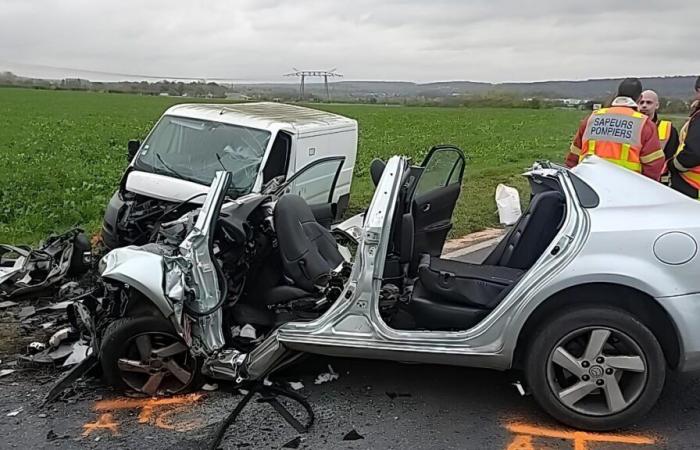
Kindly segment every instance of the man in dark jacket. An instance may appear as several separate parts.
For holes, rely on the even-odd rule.
[[[647,90],[642,93],[639,103],[639,111],[649,117],[657,127],[659,138],[666,162],[672,159],[675,155],[677,151],[679,143],[679,137],[678,132],[670,121],[661,119],[658,114],[660,106],[659,98],[656,92],[652,90]],[[661,176],[661,182],[667,185],[670,183],[670,175],[666,166]]]
[[[680,132],[680,141],[678,150],[671,164],[669,164],[671,175],[671,187],[678,191],[695,199],[700,199],[700,76],[695,83],[695,99],[691,107],[690,117]]]

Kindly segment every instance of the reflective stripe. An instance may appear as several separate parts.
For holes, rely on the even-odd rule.
[[[658,124],[657,131],[658,129],[658,135],[660,143],[660,147],[665,150],[666,146],[670,139],[671,129],[672,129],[672,125],[670,121],[661,120]]]
[[[642,118],[644,115],[641,113],[636,111],[632,113],[632,116],[636,118]]]
[[[674,158],[673,161],[674,167],[681,172],[685,172],[689,169],[682,165],[677,159],[678,158]]]
[[[663,150],[660,149],[651,153],[640,157],[640,159],[641,163],[646,164],[657,160],[665,157]]]
[[[629,160],[629,156],[630,150],[631,145],[626,143],[627,144],[622,144],[621,149],[620,160],[624,161],[628,161]]]
[[[571,151],[569,152],[577,156],[581,155],[582,151],[581,149],[576,146],[572,143],[569,150]]]
[[[608,161],[626,168],[636,172],[640,172],[641,174],[642,168],[642,164],[623,160],[607,159],[607,161]]]
[[[593,154],[595,154],[596,141],[595,140],[591,140],[589,141],[588,142],[588,153]]]
[[[700,190],[700,174],[691,171],[688,171],[680,173],[680,175],[688,184],[692,186],[696,189]]]

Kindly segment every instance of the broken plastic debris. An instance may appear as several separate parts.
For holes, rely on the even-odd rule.
[[[272,386],[272,382],[266,377],[265,378],[263,381],[263,385],[266,386]]]
[[[319,385],[328,382],[336,380],[340,377],[339,376],[333,369],[329,363],[328,367],[329,371],[318,375],[314,382],[314,384]]]
[[[301,438],[302,437],[298,436],[297,437],[289,441],[282,446],[282,448],[290,448],[294,449],[298,448],[301,443]]]
[[[72,345],[68,344],[61,344],[58,348],[52,351],[48,352],[48,356],[54,361],[62,360],[70,355],[73,351]]]
[[[218,389],[218,384],[214,383],[210,384],[206,383],[203,385],[202,386],[202,390],[207,391],[214,391]]]
[[[289,382],[291,388],[296,391],[304,388],[304,384],[301,382]]]
[[[400,393],[390,392],[386,392],[386,395],[392,400],[398,397],[411,397],[411,394],[407,393]]]
[[[0,377],[3,377],[11,374],[15,372],[15,370],[13,369],[4,369],[0,370]]]
[[[357,440],[364,439],[364,436],[360,435],[357,431],[353,429],[344,436],[343,439],[345,441],[352,441]]]
[[[2,301],[4,302],[0,302],[0,309],[8,308],[10,307],[17,306],[18,304],[18,303],[11,301]]]
[[[18,409],[11,412],[7,414],[7,417],[13,417],[18,415],[19,413],[23,411],[23,407],[18,408]]]
[[[67,327],[60,330],[53,334],[49,340],[49,345],[54,348],[59,346],[60,343],[68,337],[73,328]]]
[[[90,351],[90,346],[82,342],[75,342],[72,346],[72,351],[66,360],[63,364],[63,367],[65,367],[77,364],[81,362],[89,355]]]
[[[18,316],[19,320],[24,320],[30,317],[36,313],[36,309],[32,306],[27,306],[29,307],[24,307],[19,311]]]
[[[256,334],[256,330],[252,325],[248,324],[244,325],[246,326],[243,326],[240,332],[240,337],[252,339],[256,339],[257,335]]]
[[[527,395],[527,393],[523,387],[520,381],[516,381],[512,383],[511,383],[517,390],[521,396],[523,396]]]
[[[40,342],[36,341],[30,343],[27,348],[28,348],[28,353],[33,354],[40,352],[46,348],[46,345]]]

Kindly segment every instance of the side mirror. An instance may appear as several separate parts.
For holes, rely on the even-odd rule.
[[[127,159],[129,163],[133,160],[141,145],[141,141],[137,140],[129,140],[128,143],[128,150]]]

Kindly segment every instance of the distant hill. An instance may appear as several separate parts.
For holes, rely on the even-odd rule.
[[[472,95],[490,92],[504,92],[515,93],[525,96],[537,96],[541,97],[591,99],[611,97],[615,93],[617,86],[622,79],[592,79],[579,81],[554,81],[519,83],[485,83],[465,81],[450,81],[419,84],[410,82],[376,81],[344,81],[328,83],[333,97],[441,97],[457,95]],[[672,77],[663,77],[641,78],[644,88],[656,90],[663,98],[686,99],[692,95],[695,76],[674,76]],[[237,84],[234,89],[252,93],[275,93],[289,95],[298,92],[298,85],[287,83],[269,83],[267,84]],[[323,97],[325,92],[323,84],[306,82],[306,93]]]
[[[489,83],[465,81],[447,81],[422,84],[402,81],[340,81],[328,83],[333,100],[346,101],[393,101],[413,100],[420,101],[449,98],[454,97],[482,95],[488,93],[504,93],[525,98],[534,97],[560,99],[603,100],[612,98],[621,79],[591,79],[579,81],[553,81],[518,83]],[[96,82],[80,79],[47,80],[21,77],[9,72],[0,72],[0,85],[6,85],[68,89],[101,90],[159,95],[186,95],[195,97],[234,98],[230,94],[252,99],[277,98],[284,100],[293,100],[298,97],[299,87],[296,82],[231,84],[174,81],[140,82],[127,81],[117,82]],[[644,88],[656,90],[662,98],[686,100],[692,96],[695,76],[672,76],[641,78]],[[322,82],[306,82],[306,94],[320,99],[325,99],[325,88]]]

